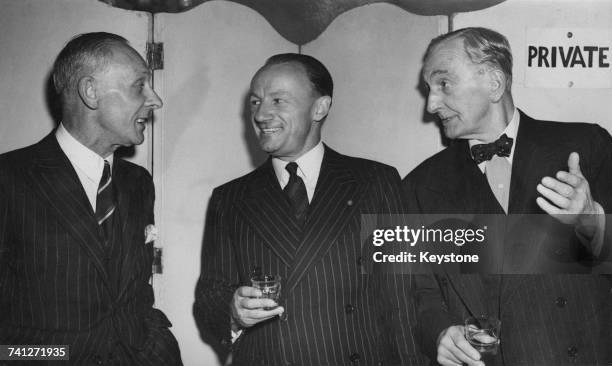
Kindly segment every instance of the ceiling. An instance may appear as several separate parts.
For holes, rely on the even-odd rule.
[[[298,45],[303,45],[317,38],[337,16],[348,10],[364,5],[383,2],[392,4],[412,13],[423,15],[448,15],[454,13],[478,10],[498,4],[506,0],[224,0],[235,2],[249,7],[261,14],[284,38]],[[163,12],[170,13],[177,13],[187,11],[210,0],[98,0],[119,8],[157,13]]]

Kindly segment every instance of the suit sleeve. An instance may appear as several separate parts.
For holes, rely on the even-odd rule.
[[[10,226],[8,222],[9,216],[9,198],[6,192],[5,180],[6,176],[4,171],[2,159],[0,157],[0,324],[2,323],[4,314],[10,314],[8,306],[9,306],[8,300],[10,297],[8,287],[8,272],[9,238],[9,228]]]
[[[202,337],[205,341],[211,345],[222,363],[230,350],[231,340],[230,318],[231,320],[230,303],[234,292],[238,286],[239,280],[234,258],[235,254],[228,228],[228,214],[222,203],[223,197],[218,188],[214,190],[210,201],[206,219],[202,253],[202,267],[195,293],[194,316]]]
[[[590,189],[594,200],[601,204],[606,215],[605,224],[604,245],[601,257],[611,261],[612,245],[612,137],[606,130],[601,127],[597,126],[592,141],[593,151],[592,155],[593,167],[590,175],[592,176],[589,181]]]
[[[401,360],[401,365],[424,365],[424,359],[418,348],[415,336],[416,326],[416,311],[414,293],[414,283],[412,275],[395,272],[391,268],[387,268],[389,273],[383,274],[383,284],[382,288],[384,292],[381,297],[389,301],[385,306],[390,308],[389,328],[391,332],[392,343]],[[401,191],[401,178],[395,169],[390,170],[384,175],[383,186],[384,197],[379,213],[383,222],[397,222],[397,216],[388,221],[383,216],[401,214],[405,212],[403,198]]]
[[[437,338],[442,331],[452,325],[452,318],[448,310],[442,294],[441,288],[439,284],[439,280],[443,274],[435,275],[432,273],[418,273],[413,276],[414,297],[416,312],[417,323],[415,332],[417,341],[421,351],[434,363],[437,357]],[[412,215],[423,213],[418,200],[416,187],[417,185],[415,176],[411,173],[405,177],[402,183],[402,189],[404,208],[406,212]]]

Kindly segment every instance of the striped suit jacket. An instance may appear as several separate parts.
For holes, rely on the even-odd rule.
[[[502,363],[507,366],[522,365],[603,365],[611,362],[612,336],[610,332],[611,320],[612,290],[609,276],[588,274],[598,262],[587,256],[572,227],[564,226],[543,212],[536,204],[538,182],[545,176],[554,176],[558,170],[567,170],[567,158],[574,150],[580,154],[580,167],[589,184],[594,199],[602,204],[606,213],[612,212],[612,138],[602,127],[587,124],[536,121],[521,112],[520,121],[512,167],[509,210],[503,241],[503,259],[506,270],[516,274],[499,275],[499,314],[502,325],[501,337]],[[492,193],[485,177],[471,158],[467,141],[461,139],[424,162],[409,174],[403,182],[411,210],[427,214],[495,214],[503,216],[504,212]],[[467,316],[491,313],[490,292],[486,291],[488,277],[474,274],[421,276],[417,280],[419,304],[420,333],[427,353],[434,361],[436,339],[442,330],[453,324],[461,324]],[[518,274],[530,272],[512,271],[515,265],[528,265],[533,259],[546,259],[535,264],[556,262],[555,274]],[[608,250],[612,244],[608,225],[605,243]]]
[[[104,244],[93,211],[75,171],[52,132],[37,144],[1,155],[0,160],[0,344],[70,345],[70,364],[157,365],[181,365],[177,343],[168,329],[170,323],[163,313],[153,308],[153,292],[149,283],[152,261],[152,243],[145,244],[144,228],[153,222],[154,189],[150,174],[144,169],[121,159],[114,159],[113,178],[118,201],[114,217],[113,244],[116,253]]]
[[[360,235],[361,214],[400,212],[400,180],[396,170],[380,163],[341,155],[326,146],[317,185],[302,232],[291,212],[290,204],[276,178],[270,159],[254,171],[215,189],[209,205],[203,249],[202,271],[196,290],[195,317],[207,339],[230,347],[230,302],[234,292],[239,286],[250,285],[249,277],[254,270],[280,275],[283,280],[281,301],[287,316],[283,321],[277,317],[247,329],[232,346],[234,365],[400,365],[415,365],[424,363],[417,352],[411,329],[415,316],[409,283],[400,276],[365,276],[360,272],[363,262]]]

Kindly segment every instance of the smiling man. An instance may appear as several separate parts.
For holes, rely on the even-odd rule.
[[[153,110],[161,108],[162,102],[150,85],[151,74],[144,60],[122,37],[107,33],[86,33],[73,38],[60,53],[53,67],[53,81],[61,98],[63,119],[57,128],[38,143],[0,156],[0,344],[49,346],[66,345],[67,364],[158,365],[181,365],[178,344],[168,329],[170,323],[162,312],[153,308],[153,292],[149,283],[152,261],[152,243],[146,240],[145,229],[153,224],[154,189],[151,175],[143,168],[113,156],[117,147],[141,144],[144,140],[145,124],[151,121]]]
[[[465,28],[438,37],[430,43],[425,56],[422,76],[428,87],[427,110],[438,117],[445,135],[451,140],[450,146],[419,165],[403,180],[410,210],[424,214],[489,214],[487,220],[502,218],[505,224],[498,227],[490,225],[488,235],[495,229],[501,235],[485,244],[503,248],[499,261],[502,265],[494,273],[451,275],[423,276],[418,282],[421,338],[431,359],[443,365],[481,365],[480,355],[464,337],[463,320],[469,316],[492,315],[501,319],[501,346],[494,365],[592,365],[609,363],[612,341],[608,328],[610,316],[610,282],[606,277],[587,274],[610,253],[610,224],[604,213],[612,212],[612,139],[609,133],[598,125],[582,123],[565,123],[535,120],[516,108],[511,94],[512,78],[512,55],[508,41],[503,35],[486,28]]]
[[[233,365],[333,365],[420,364],[409,328],[414,322],[412,304],[406,304],[408,296],[397,296],[393,289],[400,284],[399,279],[392,276],[384,281],[379,277],[362,275],[360,230],[361,214],[389,213],[400,212],[400,180],[396,170],[381,163],[342,155],[321,143],[321,129],[332,102],[333,81],[326,68],[313,57],[296,54],[280,54],[270,58],[252,79],[250,95],[251,120],[261,148],[271,156],[266,162],[252,172],[215,189],[209,205],[202,258],[202,271],[196,291],[195,316],[202,330],[228,349],[233,335]],[[279,302],[261,297],[261,291],[251,286],[250,277],[256,274],[281,275],[281,298]],[[405,328],[392,328],[389,324],[404,324]]]

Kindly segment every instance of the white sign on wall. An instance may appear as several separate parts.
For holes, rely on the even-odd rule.
[[[525,86],[529,88],[612,88],[612,44],[611,29],[573,28],[527,28],[525,47],[526,56],[525,75]]]

